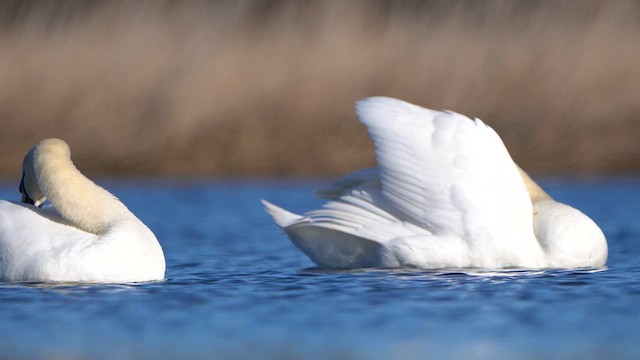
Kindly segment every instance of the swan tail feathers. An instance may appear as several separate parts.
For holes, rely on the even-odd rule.
[[[304,218],[303,216],[296,214],[290,212],[267,201],[263,199],[261,201],[267,213],[271,215],[275,223],[282,228],[285,228],[295,222]]]

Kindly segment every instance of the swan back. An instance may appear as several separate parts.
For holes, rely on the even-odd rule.
[[[164,278],[165,265],[162,250],[152,232],[140,221],[128,221],[112,227],[105,234],[97,235],[86,232],[68,223],[51,207],[42,208],[0,200],[0,281],[69,282],[129,282],[159,280]]]

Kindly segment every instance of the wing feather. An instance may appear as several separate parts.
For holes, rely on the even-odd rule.
[[[328,188],[316,191],[316,196],[326,199],[337,200],[344,194],[353,189],[363,187],[378,189],[380,188],[380,182],[379,173],[377,168],[364,168],[351,173],[343,177],[337,181]]]
[[[525,186],[512,159],[499,136],[488,126],[478,119],[473,120],[451,111],[434,111],[392,98],[374,97],[359,101],[355,107],[362,123],[366,126],[375,145],[383,194],[389,206],[395,209],[406,219],[437,234],[444,235],[450,234],[467,238],[489,237],[493,239],[522,236],[532,224],[532,206]]]

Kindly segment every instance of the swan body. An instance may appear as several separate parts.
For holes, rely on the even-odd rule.
[[[378,167],[357,171],[344,177],[331,187],[316,193],[327,201],[322,208],[298,216],[263,200],[266,209],[295,245],[320,267],[341,269],[379,267],[413,267],[427,269],[460,268],[571,268],[604,266],[607,258],[607,244],[604,234],[592,220],[578,210],[554,200],[514,163],[498,134],[478,119],[472,120],[460,114],[430,110],[400,100],[383,97],[375,97],[358,101],[356,108],[360,120],[367,128],[375,144]]]
[[[138,282],[164,279],[165,261],[161,246],[152,232],[114,196],[91,181],[78,171],[71,160],[69,147],[64,141],[57,139],[45,139],[34,146],[25,157],[23,164],[23,178],[20,188],[23,204],[0,200],[0,280],[15,282],[31,281],[40,282]],[[48,199],[51,205],[44,208],[39,207]]]

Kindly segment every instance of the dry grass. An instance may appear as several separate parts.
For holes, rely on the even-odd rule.
[[[434,108],[446,108],[481,118],[498,130],[518,163],[535,172],[616,172],[640,170],[640,6],[638,2],[566,1],[551,2],[507,1],[378,1],[62,2],[0,2],[0,118],[0,175],[17,177],[23,154],[40,138],[56,136],[68,140],[79,168],[90,173],[176,174],[191,175],[304,175],[335,174],[374,164],[373,150],[365,131],[354,115],[353,102],[362,97],[374,95],[394,96]]]

